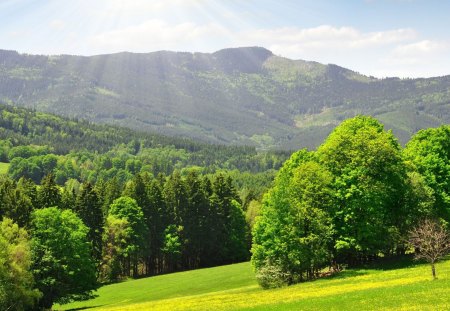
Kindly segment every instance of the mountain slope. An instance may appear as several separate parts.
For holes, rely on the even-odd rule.
[[[251,47],[221,50],[212,54],[200,53],[180,53],[163,51],[143,54],[121,53],[88,57],[63,55],[57,56],[42,56],[21,54],[11,51],[0,51],[0,101],[7,103],[89,120],[94,122],[115,124],[145,131],[155,131],[166,134],[187,136],[205,141],[235,144],[250,144],[265,148],[274,147],[292,149],[304,146],[312,147],[321,142],[331,129],[343,119],[361,113],[376,116],[404,142],[418,129],[450,122],[450,76],[426,79],[375,79],[338,66],[282,58],[263,48]]]

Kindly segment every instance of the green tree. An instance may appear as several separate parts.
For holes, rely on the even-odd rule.
[[[102,255],[102,236],[104,223],[101,205],[97,194],[93,186],[88,182],[83,184],[77,197],[75,203],[75,211],[89,229],[88,236],[88,240],[92,242],[93,258],[98,262],[100,262]]]
[[[231,178],[219,172],[216,176],[212,184],[212,189],[213,193],[210,198],[210,206],[213,218],[211,222],[213,226],[209,230],[216,240],[216,245],[213,249],[216,253],[221,263],[230,263],[245,260],[248,255],[245,216],[240,205],[238,195]],[[238,228],[241,224],[243,228]]]
[[[336,203],[332,212],[333,222],[336,228],[335,247],[340,260],[351,261],[364,260],[381,252],[387,254],[393,250],[398,241],[398,225],[404,222],[406,216],[405,207],[402,203],[405,192],[406,169],[400,153],[400,146],[391,132],[385,131],[382,124],[372,117],[359,116],[347,120],[337,127],[333,131],[317,151],[319,160],[334,176],[333,184]]]
[[[128,264],[126,275],[128,276],[131,268],[133,272],[133,277],[138,277],[138,267],[139,259],[142,258],[143,252],[145,245],[145,237],[147,236],[148,228],[147,228],[142,210],[137,204],[135,200],[129,197],[120,197],[111,204],[109,211],[109,216],[113,216],[119,219],[125,219],[128,224],[126,236],[128,237],[124,253],[128,260],[127,264]]]
[[[166,205],[164,200],[162,186],[160,181],[154,178],[152,181],[146,183],[147,194],[149,202],[149,206],[143,211],[147,226],[149,230],[149,238],[148,242],[149,252],[149,256],[147,259],[147,265],[148,269],[153,269],[153,273],[157,273],[162,272],[162,255],[161,250],[163,246],[164,232],[169,223],[169,219],[166,213]]]
[[[39,291],[33,289],[34,283],[33,275],[30,271],[31,261],[31,252],[27,232],[16,224],[11,219],[5,218],[0,223],[0,310],[26,310],[34,305],[40,295]]]
[[[41,208],[57,206],[60,206],[61,200],[61,195],[58,187],[55,181],[53,174],[48,174],[41,180],[41,185],[38,189],[38,194],[37,192],[38,197],[39,207]]]
[[[450,222],[450,125],[444,125],[438,128],[432,128],[418,131],[407,144],[403,152],[405,159],[411,163],[414,167],[424,178],[426,185],[433,190],[434,203],[433,206],[433,216],[445,219],[445,221]]]
[[[2,216],[10,218],[17,223],[22,227],[25,227],[29,225],[30,215],[33,209],[33,205],[31,199],[26,195],[26,191],[20,186],[19,186],[12,180],[5,176],[1,176],[0,179],[0,216]]]
[[[41,307],[48,309],[56,302],[61,303],[82,299],[90,296],[92,291],[97,288],[95,264],[91,256],[91,246],[87,238],[89,230],[77,216],[71,210],[61,210],[56,207],[35,210],[32,215],[32,247],[33,261],[32,270],[36,283],[37,288],[42,292],[43,296],[39,303]]]
[[[257,279],[265,280],[268,272],[272,271],[277,275],[283,275],[282,283],[278,281],[273,284],[292,283],[314,278],[318,270],[328,263],[330,259],[330,243],[333,230],[330,214],[333,200],[332,182],[333,178],[330,172],[317,162],[311,161],[312,155],[303,150],[294,154],[284,165],[276,179],[275,185],[264,198],[261,211],[261,215],[257,220],[253,230],[252,263],[258,274],[265,276]]]
[[[173,272],[173,271],[177,270],[178,265],[181,258],[182,252],[182,245],[180,236],[182,232],[183,228],[180,226],[173,225],[169,225],[164,232],[164,237],[162,251],[165,256],[165,264],[169,272]]]
[[[125,251],[127,246],[127,242],[130,238],[129,235],[131,232],[128,221],[124,218],[120,219],[114,216],[110,216],[106,219],[106,223],[103,232],[103,237],[102,260],[100,277],[102,281],[110,282],[119,280],[123,276],[127,275],[126,270],[126,263],[127,255]]]

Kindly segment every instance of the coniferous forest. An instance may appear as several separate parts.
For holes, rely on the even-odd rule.
[[[450,220],[450,126],[420,130],[403,148],[395,136],[373,117],[358,116],[345,121],[335,129],[316,151],[300,150],[291,155],[287,152],[263,152],[250,148],[200,144],[188,140],[141,133],[110,126],[102,126],[2,105],[0,123],[0,158],[8,166],[7,174],[0,177],[0,259],[1,263],[0,309],[48,309],[56,302],[62,303],[91,297],[99,285],[127,279],[252,260],[258,280],[263,287],[274,287],[318,278],[323,269],[329,267],[335,270],[385,257],[394,257],[413,251],[407,241],[408,232],[423,219],[438,219],[446,226]]]

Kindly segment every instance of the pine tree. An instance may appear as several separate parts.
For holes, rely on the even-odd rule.
[[[93,186],[89,182],[84,184],[83,184],[78,195],[77,195],[74,209],[77,214],[82,220],[85,225],[89,228],[88,235],[87,234],[88,240],[92,242],[92,246],[93,258],[98,262],[100,262],[102,255],[102,238],[104,222],[102,210],[98,196]]]
[[[38,200],[39,204],[38,208],[43,208],[57,206],[55,207],[59,207],[61,203],[61,195],[57,185],[56,186],[54,175],[51,173],[42,178],[41,185],[38,189]]]

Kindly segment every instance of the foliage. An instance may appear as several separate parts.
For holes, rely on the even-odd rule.
[[[289,273],[284,272],[281,268],[275,265],[269,263],[261,267],[256,273],[256,279],[259,285],[264,289],[270,289],[282,287],[288,285],[290,277]]]
[[[124,218],[117,218],[111,215],[107,217],[105,227],[103,231],[102,242],[103,242],[102,255],[102,262],[100,272],[100,279],[105,282],[117,281],[125,274],[126,268],[123,264],[125,261],[126,255],[125,250],[127,246],[127,242],[129,239],[130,230],[128,221]]]
[[[286,163],[276,180],[276,186],[268,193],[263,203],[261,216],[257,221],[253,230],[252,262],[258,275],[268,265],[275,262],[284,275],[288,275],[287,282],[291,283],[314,278],[320,269],[329,262],[329,245],[333,231],[330,216],[332,199],[331,194],[331,188],[332,176],[326,169],[316,162],[306,160],[310,156],[304,150],[293,155],[292,159]],[[302,164],[301,158],[306,159]]]
[[[261,172],[271,169],[278,169],[289,154],[288,152],[272,151],[257,151],[254,147],[213,145],[182,138],[173,138],[156,134],[149,134],[112,126],[96,125],[83,121],[78,121],[25,109],[2,105],[0,104],[0,155],[3,151],[3,162],[10,162],[9,175],[15,179],[24,176],[32,179],[37,183],[47,174],[54,173],[56,182],[61,185],[70,178],[74,178],[93,183],[99,179],[107,180],[116,175],[119,179],[128,180],[138,172],[149,172],[155,176],[160,173],[169,174],[175,170],[197,165],[204,173],[212,173],[219,169]],[[26,124],[28,131],[24,132],[19,123]],[[19,120],[11,123],[10,119]]]
[[[432,207],[435,201],[433,188],[426,183],[426,178],[415,171],[414,167],[404,161],[399,144],[391,132],[386,132],[381,123],[370,117],[358,116],[345,121],[334,130],[316,152],[298,151],[284,164],[276,178],[275,183],[264,198],[260,214],[253,228],[252,263],[257,273],[272,263],[276,263],[278,269],[289,275],[288,284],[318,277],[320,270],[328,264],[330,269],[340,264],[352,265],[368,261],[379,256],[390,256],[394,254],[401,254],[406,251],[405,238],[411,227],[415,225],[417,218],[433,214]]]
[[[7,217],[11,219],[22,227],[28,226],[30,218],[30,215],[34,206],[35,201],[32,194],[27,186],[26,182],[17,183],[5,176],[0,176],[0,217]]]
[[[43,296],[39,303],[42,308],[50,308],[54,302],[68,302],[73,300],[84,299],[90,296],[92,290],[97,288],[95,265],[91,257],[91,246],[87,239],[88,229],[76,215],[71,210],[61,210],[56,207],[50,207],[34,211],[32,217],[32,245],[33,264],[31,270],[34,276],[37,288],[42,292]]]
[[[344,122],[336,128],[319,148],[317,152],[321,163],[333,174],[333,185],[336,203],[333,212],[333,222],[336,229],[335,249],[341,256],[353,258],[359,254],[364,256],[377,254],[381,252],[388,253],[397,243],[396,231],[397,226],[405,221],[407,214],[401,203],[404,194],[406,175],[406,168],[401,158],[400,147],[392,133],[384,131],[383,125],[373,117],[357,116]]]
[[[170,225],[164,230],[164,235],[163,244],[161,249],[166,258],[169,268],[168,266],[169,271],[173,271],[177,269],[182,252],[182,245],[180,235],[182,234],[183,228],[182,226],[177,227],[174,225]]]
[[[448,221],[450,220],[450,126],[446,125],[438,128],[432,128],[420,131],[410,139],[404,150],[404,156],[424,178],[425,185],[432,190],[434,202],[432,211],[432,215],[436,217],[440,217]]]
[[[137,277],[138,273],[137,268],[139,257],[143,254],[145,239],[148,229],[145,223],[144,215],[141,208],[137,205],[136,200],[129,197],[124,196],[115,200],[111,205],[109,211],[109,215],[117,218],[125,220],[127,224],[124,228],[125,232],[123,235],[126,239],[122,251],[122,253],[126,260],[124,264],[127,268],[123,270],[126,276],[129,276],[131,266],[133,270],[133,276]]]
[[[81,187],[75,201],[74,210],[83,222],[89,229],[88,236],[88,240],[92,242],[92,256],[98,263],[101,259],[102,255],[102,245],[103,221],[103,216],[100,199],[93,186],[88,182]]]
[[[0,310],[26,310],[34,305],[36,301],[40,298],[40,292],[33,288],[34,284],[33,274],[30,272],[31,260],[31,255],[29,242],[27,232],[16,224],[11,219],[5,218],[0,223]]]

